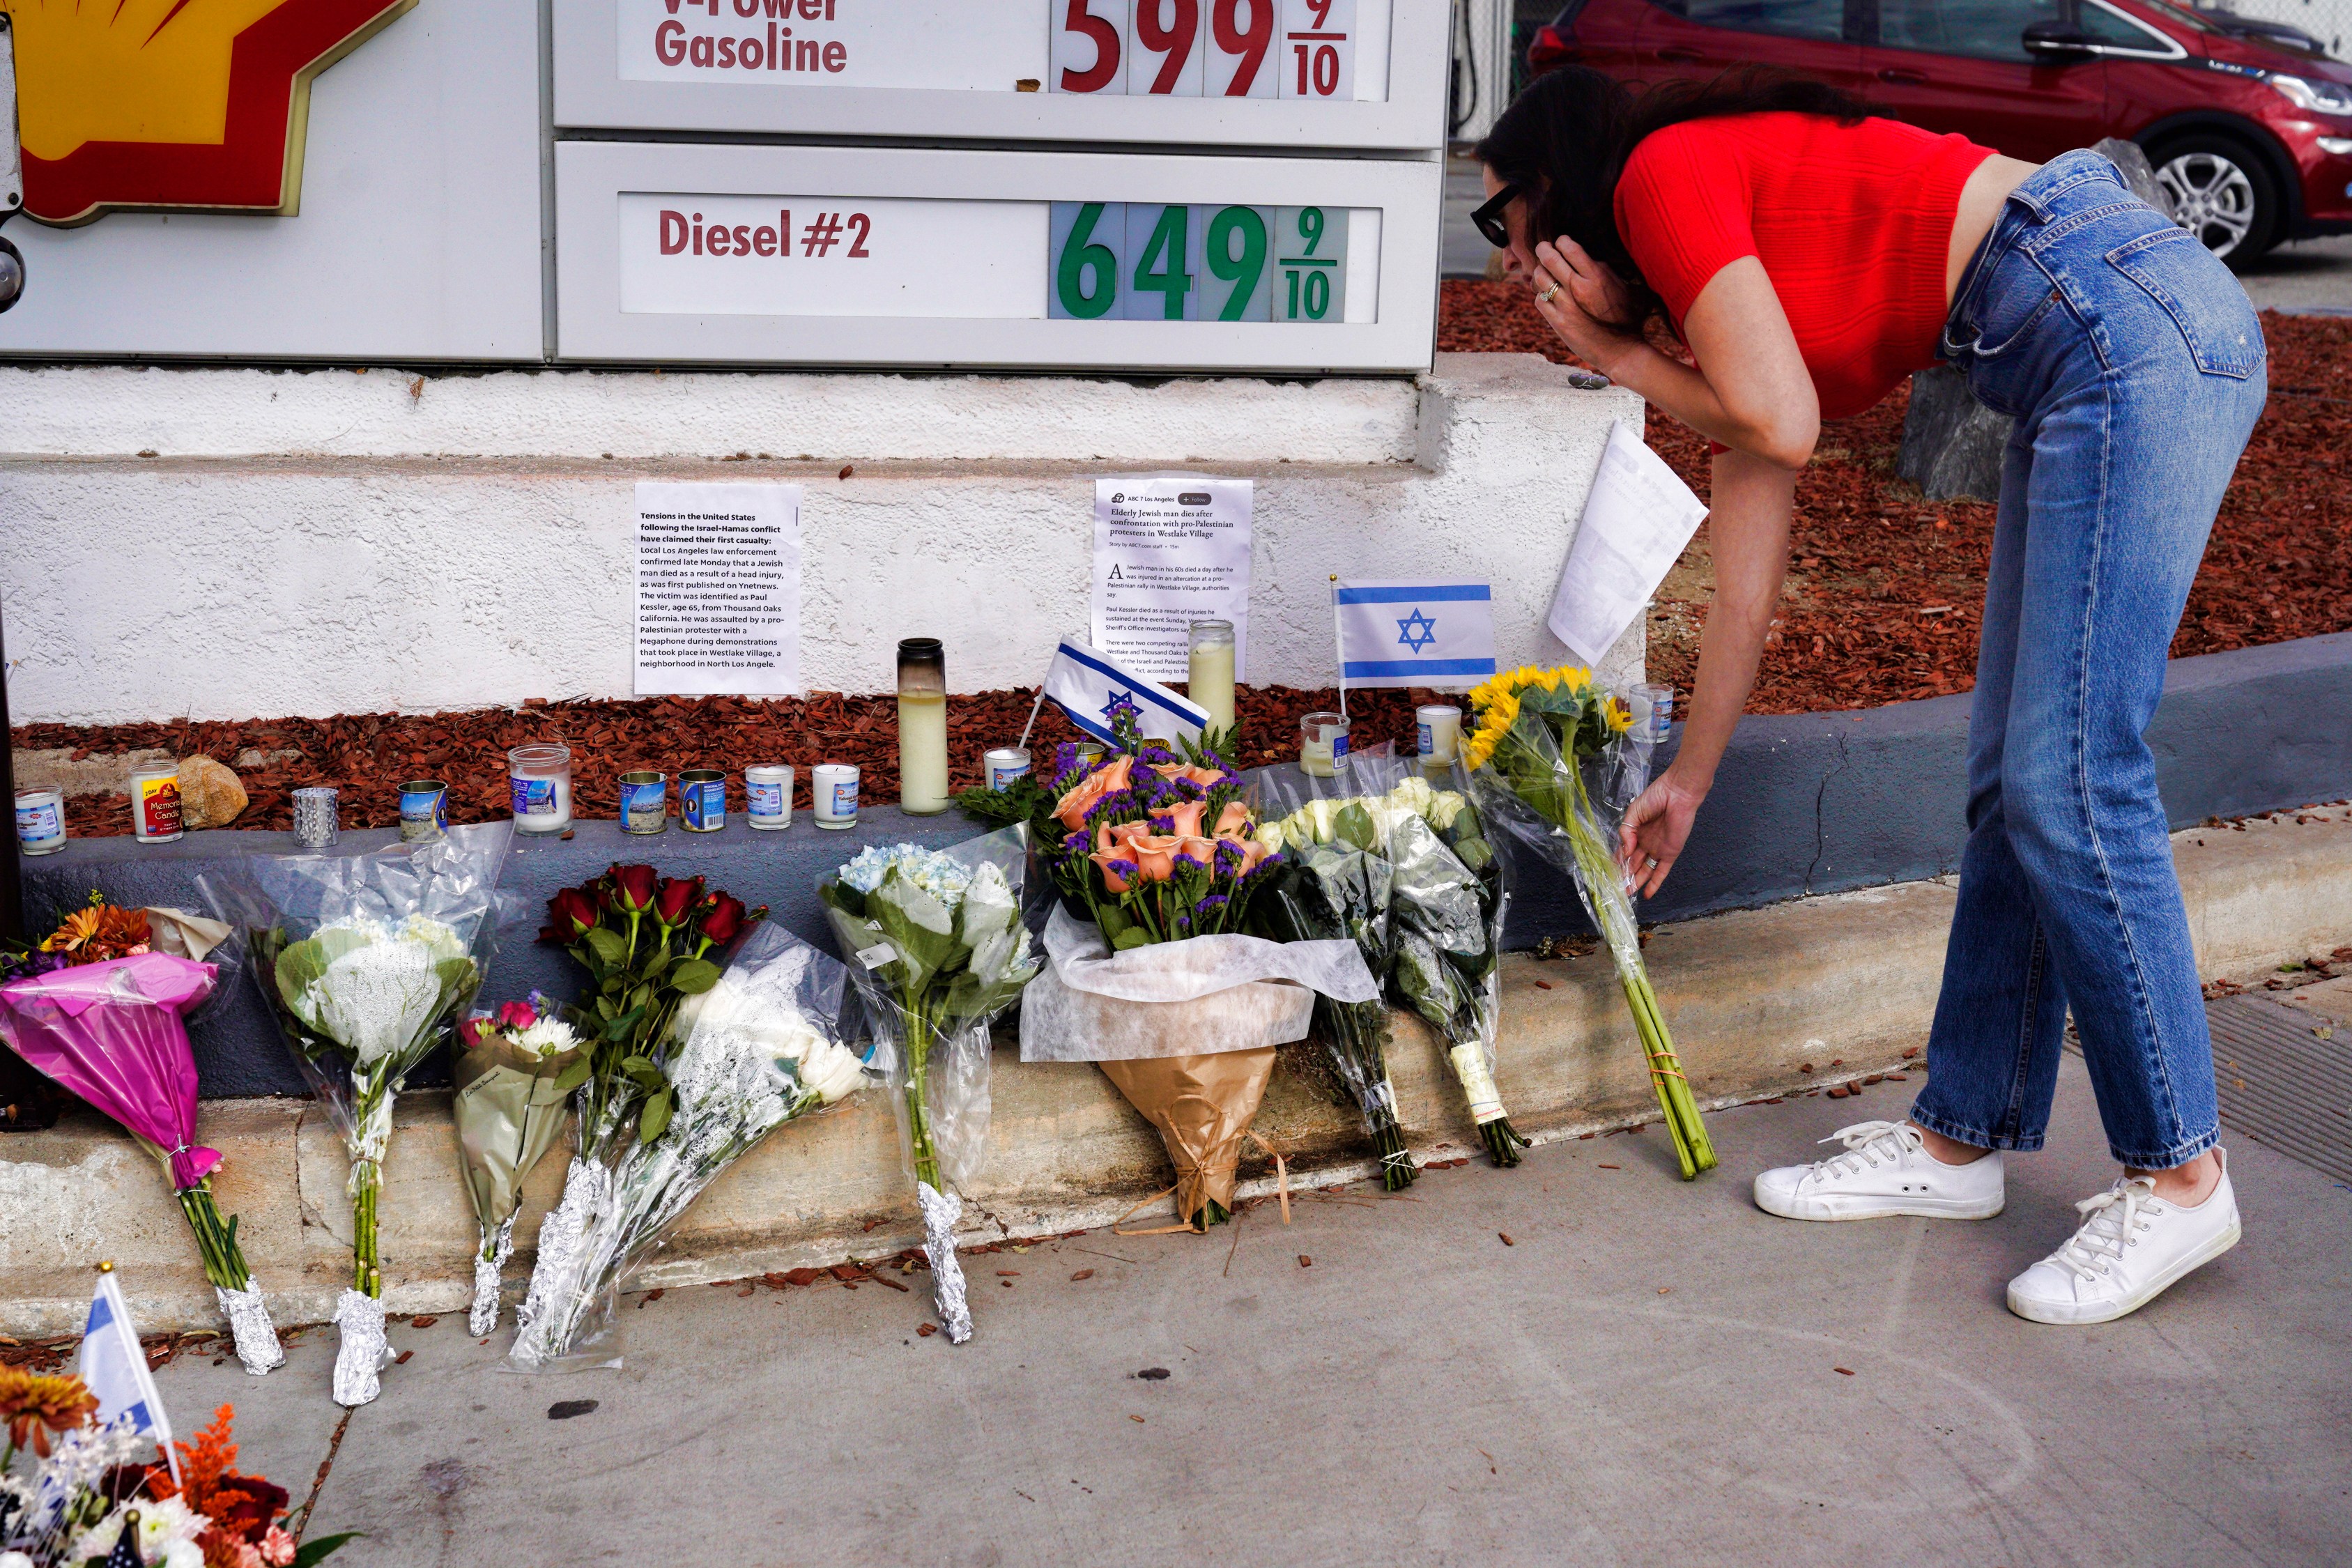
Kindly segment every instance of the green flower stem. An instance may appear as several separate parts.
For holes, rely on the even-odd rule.
[[[1623,902],[1621,876],[1614,858],[1591,828],[1592,809],[1579,770],[1565,761],[1572,794],[1556,823],[1571,843],[1579,873],[1603,928],[1650,1070],[1652,1084],[1675,1145],[1683,1179],[1691,1180],[1717,1162],[1639,952],[1639,934]]]
[[[1518,1165],[1528,1144],[1505,1116],[1482,1124],[1478,1128],[1482,1142],[1497,1166],[1507,1168]]]
[[[351,1175],[353,1219],[353,1289],[379,1300],[383,1291],[378,1226],[378,1205],[381,1184],[381,1167],[375,1160],[361,1160],[353,1165]]]
[[[905,1011],[908,1073],[905,1092],[910,1138],[918,1178],[937,1192],[943,1192],[928,1109],[927,1093],[928,1068],[933,1025],[920,991],[908,990],[901,992]]]
[[[217,1287],[238,1290],[249,1288],[250,1275],[236,1237],[236,1222],[233,1216],[225,1225],[215,1205],[207,1177],[175,1194],[196,1241],[207,1279]]]

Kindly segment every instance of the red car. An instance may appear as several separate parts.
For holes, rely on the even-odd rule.
[[[2352,232],[2352,71],[2289,28],[2252,28],[2241,17],[2204,15],[2167,0],[1572,0],[1536,36],[1528,54],[1531,75],[1573,61],[1635,84],[1707,78],[1748,63],[1792,68],[1847,89],[1882,113],[1938,132],[1958,132],[2012,156],[2038,162],[2114,135],[2144,147],[2178,219],[2236,268],[2285,239]]]

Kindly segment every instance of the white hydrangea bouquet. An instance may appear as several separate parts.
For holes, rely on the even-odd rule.
[[[340,855],[244,856],[219,879],[198,879],[207,900],[237,931],[257,983],[301,1070],[344,1138],[350,1163],[353,1273],[334,1314],[341,1337],[332,1382],[336,1402],[352,1407],[377,1397],[379,1371],[388,1363],[378,1216],[382,1166],[392,1129],[394,1102],[416,1064],[447,1038],[480,986],[496,921],[496,885],[506,858],[512,824],[503,822],[453,828],[440,840]]]
[[[657,1063],[672,1095],[672,1114],[656,1137],[629,1142],[613,1165],[611,1199],[598,1206],[564,1258],[541,1259],[545,1307],[520,1328],[509,1357],[524,1369],[618,1364],[614,1327],[620,1288],[712,1181],[777,1127],[838,1103],[864,1087],[868,1078],[861,1057],[844,1044],[840,1022],[848,980],[844,965],[778,925],[765,921],[752,928],[713,987],[682,1000],[672,1017]]]
[[[908,844],[867,848],[818,887],[835,936],[877,1037],[877,1057],[890,1080],[908,1172],[915,1179],[940,1322],[952,1342],[968,1341],[972,1326],[952,1233],[962,1205],[950,1186],[969,1184],[984,1161],[989,1107],[990,1025],[1013,1005],[1041,965],[1019,911],[1027,844],[1025,828],[1017,826],[936,851]]]

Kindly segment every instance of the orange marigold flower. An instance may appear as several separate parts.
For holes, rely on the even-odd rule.
[[[9,1444],[46,1458],[50,1454],[49,1434],[61,1434],[84,1426],[93,1419],[100,1403],[78,1376],[42,1376],[9,1367],[0,1366],[0,1425],[5,1425]]]

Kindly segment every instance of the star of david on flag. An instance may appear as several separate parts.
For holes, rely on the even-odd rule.
[[[1139,734],[1167,740],[1198,740],[1208,723],[1207,711],[1166,688],[1132,673],[1082,640],[1073,637],[1062,640],[1047,673],[1042,696],[1055,702],[1078,729],[1105,742],[1115,742],[1114,724],[1122,710],[1133,712]]]
[[[1342,684],[1358,687],[1466,686],[1492,676],[1497,668],[1489,584],[1342,581],[1334,593]]]

